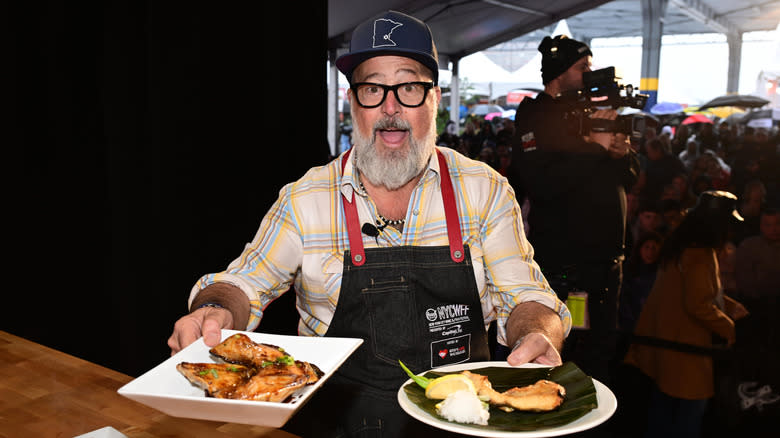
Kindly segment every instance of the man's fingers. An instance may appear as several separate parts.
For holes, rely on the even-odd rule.
[[[215,319],[206,319],[203,324],[203,328],[202,332],[203,334],[204,342],[207,346],[211,347],[215,346],[221,342],[221,323]]]
[[[556,366],[562,364],[560,354],[547,337],[540,333],[532,333],[525,336],[522,343],[511,353],[507,359],[508,363],[513,366],[517,366],[526,363],[536,363],[545,365]]]

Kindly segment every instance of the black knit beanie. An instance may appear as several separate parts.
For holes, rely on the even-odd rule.
[[[591,51],[587,44],[570,38],[564,35],[558,35],[553,38],[545,37],[539,45],[538,50],[542,55],[542,74],[543,84],[545,85],[566,71],[583,56],[592,55]]]

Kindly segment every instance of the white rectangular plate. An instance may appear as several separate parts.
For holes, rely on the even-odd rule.
[[[175,367],[181,362],[210,363],[217,362],[201,338],[164,362],[118,389],[119,394],[172,416],[224,422],[228,422],[275,427],[282,427],[362,343],[362,339],[348,338],[290,336],[228,330],[222,330],[222,340],[236,333],[244,333],[256,342],[270,344],[281,347],[296,360],[309,362],[320,368],[324,375],[319,381],[298,391],[291,402],[284,403],[222,399],[206,397],[204,391],[190,383]]]

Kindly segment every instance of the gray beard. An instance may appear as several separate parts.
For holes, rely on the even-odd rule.
[[[352,118],[355,128],[352,133],[355,152],[355,163],[357,168],[370,183],[377,186],[383,186],[389,190],[396,190],[402,187],[422,172],[427,165],[434,149],[435,139],[435,119],[425,136],[419,140],[416,139],[409,123],[396,118],[384,118],[376,122],[372,130],[372,134],[370,138],[362,136],[362,128],[358,125],[357,118]],[[376,146],[376,130],[389,128],[405,129],[409,131],[409,150],[379,151]]]

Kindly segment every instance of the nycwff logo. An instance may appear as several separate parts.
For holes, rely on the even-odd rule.
[[[435,309],[430,308],[426,310],[426,317],[429,321],[442,320],[446,320],[459,317],[467,316],[469,309],[469,305],[459,304],[450,304],[448,305],[440,306]]]

